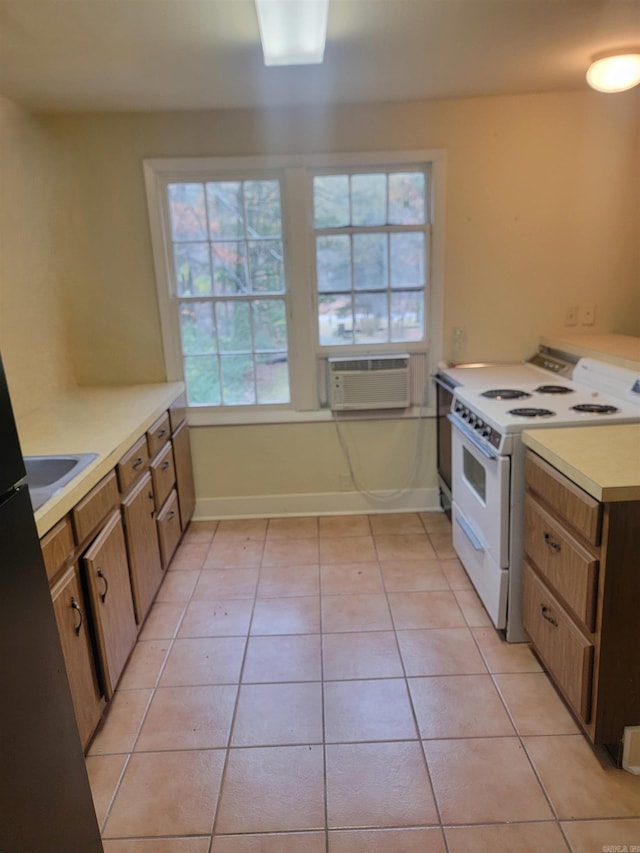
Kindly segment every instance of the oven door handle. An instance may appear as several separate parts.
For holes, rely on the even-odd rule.
[[[455,520],[475,550],[482,553],[485,549],[481,541],[474,532],[466,520],[460,515],[456,514]]]
[[[453,413],[446,415],[450,421],[474,446],[478,450],[488,459],[497,459],[497,454],[489,449],[481,442],[470,428],[456,417]]]

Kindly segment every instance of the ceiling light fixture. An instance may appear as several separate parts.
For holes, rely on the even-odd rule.
[[[640,84],[640,50],[631,50],[629,51],[616,51],[615,53],[601,54],[595,57],[586,74],[588,84],[597,91],[611,93],[624,91]]]
[[[286,65],[319,64],[323,61],[326,38],[328,7],[329,0],[255,0],[265,66]]]

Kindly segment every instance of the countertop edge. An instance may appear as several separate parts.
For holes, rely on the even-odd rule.
[[[38,535],[41,537],[54,527],[101,479],[114,469],[124,454],[175,401],[185,391],[183,382],[101,388],[77,388],[60,397],[54,403],[32,412],[17,423],[22,451],[25,456],[73,453],[78,452],[95,452],[99,455],[92,463],[34,513]],[[74,446],[73,428],[68,426],[74,409],[83,412],[83,400],[87,416],[81,425],[79,446]],[[87,445],[86,433],[95,430],[95,440],[91,446]],[[115,416],[109,417],[115,408]],[[135,398],[135,406],[130,404]]]
[[[523,431],[522,438],[524,445],[536,453],[599,502],[640,501],[640,467],[637,463],[629,469],[628,454],[624,455],[624,442],[628,446],[637,440],[640,449],[640,424],[589,427],[561,427],[551,430],[544,429]],[[604,455],[611,460],[603,477],[603,466],[591,461],[595,456],[602,459]],[[571,447],[566,446],[566,439],[574,439]],[[614,433],[625,437],[615,442]]]

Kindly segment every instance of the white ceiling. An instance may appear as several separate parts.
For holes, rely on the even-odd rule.
[[[326,56],[322,66],[264,68],[253,0],[0,0],[0,94],[34,109],[48,111],[159,110],[228,108],[320,103],[389,101],[585,89],[584,74],[590,58],[596,52],[623,47],[640,47],[640,0],[330,0]]]

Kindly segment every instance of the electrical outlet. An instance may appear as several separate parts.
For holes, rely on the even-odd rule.
[[[346,473],[340,474],[340,487],[341,491],[352,491],[352,480],[350,474]]]
[[[595,312],[596,308],[595,304],[588,303],[580,306],[579,315],[580,325],[595,325]]]
[[[578,317],[578,306],[570,306],[565,309],[564,325],[568,327],[577,325]]]

